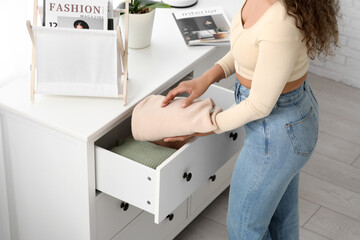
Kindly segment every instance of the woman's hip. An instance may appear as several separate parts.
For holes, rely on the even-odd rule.
[[[292,154],[297,158],[309,158],[315,147],[318,137],[318,109],[316,100],[308,83],[306,81],[302,86],[288,93],[281,94],[272,111],[267,117],[254,121],[250,122],[245,125],[246,135],[245,147],[250,146],[254,151],[258,151],[257,146],[267,155],[271,154],[274,157],[278,158],[282,156],[290,156],[287,154]],[[249,91],[241,86],[235,86],[235,97],[238,103],[247,98]]]

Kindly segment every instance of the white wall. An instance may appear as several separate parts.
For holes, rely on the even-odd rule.
[[[27,32],[25,23],[27,19],[32,19],[31,14],[33,5],[31,0],[1,0],[0,15],[0,27],[1,31],[0,46],[0,86],[17,77],[22,76],[30,71],[31,53],[31,42]],[[42,0],[38,1],[42,3]]]
[[[327,62],[323,63],[317,60],[311,62],[309,71],[315,74],[348,84],[360,88],[360,0],[340,0],[342,17],[339,23],[340,43],[341,47],[336,51],[337,55],[329,59]]]

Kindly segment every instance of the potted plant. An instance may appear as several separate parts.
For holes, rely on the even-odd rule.
[[[131,0],[129,4],[129,48],[144,48],[150,45],[151,41],[152,31],[155,13],[155,8],[170,8],[171,6],[167,4],[150,0]],[[125,8],[125,3],[121,3],[118,8],[123,9]],[[124,19],[120,18],[121,25],[124,26]]]

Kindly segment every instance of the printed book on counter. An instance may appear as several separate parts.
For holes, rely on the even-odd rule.
[[[224,13],[223,9],[219,7],[215,8],[201,9],[196,9],[173,12],[173,16],[182,35],[184,39],[186,44],[190,46],[199,45],[228,46],[229,46],[230,42],[229,38],[230,28],[230,22]]]
[[[43,25],[47,27],[75,28],[80,29],[87,29],[108,30],[108,23],[109,7],[112,6],[112,0],[43,0]]]

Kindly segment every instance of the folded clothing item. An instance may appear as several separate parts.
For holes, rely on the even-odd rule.
[[[154,169],[160,165],[164,161],[170,157],[177,150],[170,148],[160,146],[150,142],[142,141],[137,141],[132,138],[126,138],[128,139],[119,140],[118,145],[110,150],[111,151],[137,162]]]
[[[195,133],[205,133],[217,130],[216,115],[223,110],[217,106],[216,108],[212,99],[208,98],[204,100],[195,100],[192,104],[185,108],[181,106],[184,98],[182,97],[175,98],[167,107],[161,107],[161,103],[165,97],[160,95],[150,95],[142,101],[134,108],[132,116],[132,132],[134,139],[141,141],[154,141],[163,139],[167,137],[183,136]]]

